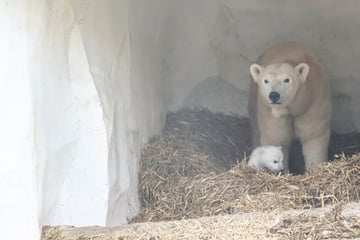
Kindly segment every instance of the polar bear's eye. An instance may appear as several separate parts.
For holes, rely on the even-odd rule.
[[[276,160],[274,160],[273,163],[276,164],[279,162]]]
[[[289,77],[288,79],[287,77],[284,81],[285,83],[289,83],[290,81]]]
[[[266,78],[264,81],[265,84],[268,84],[269,82]]]

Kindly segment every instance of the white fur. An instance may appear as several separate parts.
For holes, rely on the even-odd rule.
[[[330,135],[331,111],[331,96],[329,83],[324,66],[316,55],[301,44],[292,42],[286,42],[275,45],[267,50],[258,58],[257,63],[250,65],[250,72],[253,80],[250,81],[249,100],[249,114],[251,121],[252,141],[253,147],[264,145],[282,146],[282,151],[284,155],[284,160],[285,170],[289,170],[289,152],[293,139],[297,138],[301,141],[306,171],[313,168],[322,162],[327,161],[327,153]]]
[[[262,170],[267,169],[271,171],[276,173],[282,171],[284,168],[283,160],[284,156],[280,146],[272,146],[269,145],[265,146],[261,146],[254,149],[250,156],[248,163],[248,165],[253,167],[258,170]]]
[[[257,64],[252,64],[250,68],[250,72],[254,81],[257,83],[264,99],[267,102],[274,108],[286,105],[292,100],[294,94],[300,86],[300,84],[305,82],[309,72],[309,67],[306,63],[301,63],[294,67],[287,63],[276,63],[264,67]],[[271,100],[269,98],[270,92],[275,92],[279,93],[280,97],[279,101],[279,105],[273,105]]]

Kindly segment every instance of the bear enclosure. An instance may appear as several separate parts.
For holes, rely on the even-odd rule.
[[[360,191],[360,93],[360,34],[359,1],[320,0],[316,1],[190,0],[119,0],[51,0],[19,0],[1,2],[1,66],[0,105],[3,112],[0,141],[2,146],[10,146],[1,151],[0,170],[0,188],[3,196],[0,201],[0,236],[10,236],[14,239],[100,239],[227,239],[246,238],[279,239],[360,237]],[[257,173],[243,163],[251,150],[248,114],[249,67],[265,49],[276,43],[287,40],[300,42],[315,52],[323,61],[331,84],[333,111],[331,125],[332,135],[329,151],[329,163],[303,175],[277,175],[265,172]],[[301,154],[296,143],[292,155],[296,160]]]

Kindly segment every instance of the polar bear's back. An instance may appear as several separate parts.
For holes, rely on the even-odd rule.
[[[310,50],[303,45],[299,43],[295,42],[284,42],[279,44],[275,45],[263,52],[263,53],[258,59],[257,63],[264,66],[269,64],[286,62],[291,64],[294,66],[300,63],[304,62],[310,65],[314,64],[322,66],[320,59]]]

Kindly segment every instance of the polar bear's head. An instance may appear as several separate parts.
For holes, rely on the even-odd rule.
[[[271,107],[284,107],[286,108],[296,95],[300,85],[306,82],[309,72],[309,65],[305,63],[301,63],[295,66],[287,63],[279,63],[275,64],[271,64],[266,66],[262,66],[258,64],[252,64],[250,68],[250,72],[253,79],[257,84],[259,88],[260,92],[259,93],[264,99]]]

